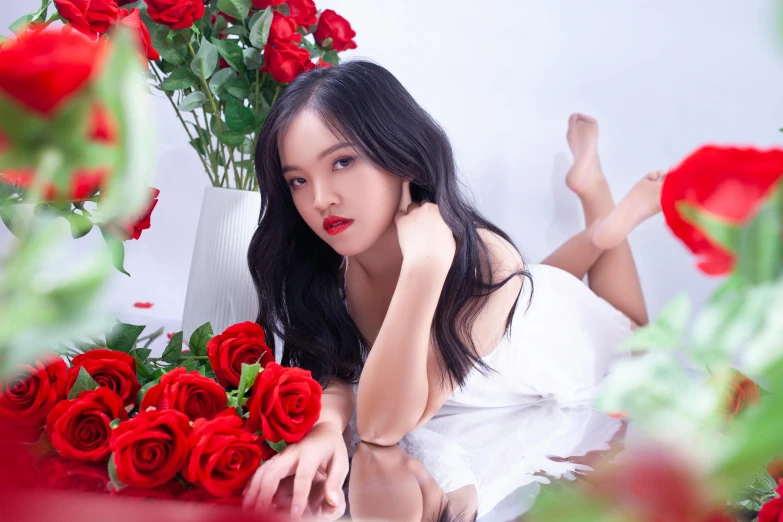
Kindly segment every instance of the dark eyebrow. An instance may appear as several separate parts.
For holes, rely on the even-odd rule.
[[[322,159],[329,154],[339,149],[353,146],[349,143],[345,142],[340,142],[332,146],[331,146],[323,151],[318,155],[318,160]],[[294,170],[298,170],[299,168],[295,166],[290,165],[282,167],[282,174],[284,175],[288,172]]]

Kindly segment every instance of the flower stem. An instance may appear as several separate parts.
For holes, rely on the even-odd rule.
[[[206,95],[212,107],[214,114],[216,115],[217,121],[218,132],[222,135],[223,131],[218,109],[214,99],[205,78],[199,77],[200,78],[204,94]],[[191,54],[194,59],[196,54],[190,42],[190,34],[186,39],[187,44]]]

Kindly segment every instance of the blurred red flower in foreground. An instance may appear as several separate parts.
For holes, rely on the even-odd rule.
[[[160,191],[155,188],[150,188],[151,199],[149,205],[143,214],[133,222],[125,223],[123,226],[119,227],[111,223],[106,223],[106,229],[117,236],[124,241],[131,239],[139,239],[142,231],[150,228],[151,224],[151,214],[157,204]]]
[[[752,217],[768,195],[770,190],[783,175],[783,150],[778,149],[764,150],[705,146],[692,153],[677,167],[668,173],[663,183],[661,198],[662,209],[668,226],[672,231],[698,258],[698,269],[709,275],[722,275],[731,271],[734,264],[734,255],[715,243],[696,225],[687,218],[684,206],[690,206],[728,224],[742,224]]]
[[[46,116],[50,116],[88,83],[101,67],[107,46],[101,41],[94,42],[75,32],[46,30],[38,32],[29,31],[0,45],[0,95],[7,96],[31,110]]]

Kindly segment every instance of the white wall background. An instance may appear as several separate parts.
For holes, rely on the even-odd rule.
[[[349,20],[357,33],[358,49],[343,54],[344,58],[367,57],[390,69],[446,130],[456,152],[458,165],[482,212],[512,236],[528,260],[537,262],[583,225],[577,199],[563,186],[570,159],[565,137],[568,114],[578,110],[599,118],[601,162],[618,199],[646,171],[672,167],[701,143],[780,145],[783,122],[783,24],[776,0],[636,0],[632,2],[561,0],[548,2],[436,0],[414,1],[319,0],[318,8],[332,8]],[[160,96],[154,100],[154,127],[158,137],[156,185],[162,192],[149,229],[140,240],[127,242],[126,268],[133,278],[116,273],[106,304],[125,319],[138,311],[175,324],[181,316],[202,195],[208,179],[166,99]],[[701,302],[716,283],[695,271],[691,257],[666,229],[661,215],[638,228],[630,238],[651,312],[655,314],[677,292],[685,290]],[[19,16],[36,9],[37,0],[3,0],[0,27],[5,28]],[[155,307],[143,312],[132,307],[134,301],[151,301]],[[78,241],[101,241],[98,231]]]

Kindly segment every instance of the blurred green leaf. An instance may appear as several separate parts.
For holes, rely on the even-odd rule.
[[[93,226],[93,222],[88,218],[80,214],[72,212],[65,215],[66,219],[70,222],[72,237],[75,239],[83,237],[90,232]]]
[[[230,147],[238,147],[244,142],[245,132],[223,132],[225,133],[218,134],[217,137],[220,142]]]
[[[9,27],[12,32],[17,33],[21,30],[25,28],[31,22],[33,18],[31,14],[26,14],[14,21]]]
[[[198,80],[191,70],[189,68],[182,66],[174,70],[164,81],[162,85],[163,89],[172,91],[175,90],[182,90],[193,86]]]
[[[207,100],[206,96],[203,92],[199,91],[195,91],[185,97],[181,103],[177,106],[178,110],[185,112],[189,112],[201,107],[206,104]]]
[[[531,509],[524,517],[531,522],[632,522],[636,520],[623,513],[616,504],[606,504],[598,498],[591,498],[583,488],[579,488],[577,484],[567,483],[557,483],[543,487]]]
[[[171,338],[161,357],[163,361],[173,364],[179,360],[182,350],[183,338],[183,332],[177,332]]]
[[[740,230],[738,241],[736,272],[746,281],[750,284],[759,284],[777,279],[783,271],[783,178],[771,190],[761,207],[750,222]]]
[[[189,142],[192,147],[195,148],[198,153],[203,156],[206,156],[206,152],[203,145],[202,139],[200,137],[196,138],[195,138]]]
[[[68,395],[68,400],[76,399],[80,393],[97,389],[99,386],[98,384],[83,367],[80,367],[75,381]]]
[[[112,452],[108,464],[108,474],[114,488],[117,492],[127,486],[119,480],[117,475],[117,471],[115,463],[115,456]]]
[[[696,227],[701,231],[715,244],[730,252],[736,252],[739,244],[739,238],[742,228],[740,225],[729,222],[704,210],[684,201],[679,201],[676,205],[677,210],[684,220]]]
[[[662,310],[657,318],[647,325],[636,329],[634,333],[621,344],[632,351],[661,350],[675,350],[681,346],[682,338],[690,318],[691,310],[690,300],[687,294],[679,294]]]
[[[339,65],[339,57],[337,52],[333,50],[325,52],[322,58],[324,62],[328,63],[332,65]]]
[[[213,37],[212,42],[219,55],[229,64],[231,68],[241,73],[245,72],[242,49],[239,45],[236,40],[218,39]]]
[[[230,16],[237,19],[242,20],[247,16],[251,6],[251,0],[218,0],[218,9]]]
[[[144,397],[150,388],[156,385],[160,382],[160,377],[153,374],[150,376],[154,379],[142,386],[140,390],[137,395],[136,405],[141,405]]]
[[[153,21],[144,13],[142,18],[150,33],[153,46],[158,52],[165,62],[175,65],[179,65],[188,62],[189,52],[185,38],[181,33],[175,33],[169,42],[168,36],[172,32],[167,26],[161,25]]]
[[[220,31],[220,35],[234,35],[242,37],[248,37],[248,31],[244,27],[237,25],[233,26],[229,27]]]
[[[107,348],[111,350],[129,353],[144,329],[144,325],[136,325],[120,323],[113,326],[110,332],[106,334]]]
[[[152,378],[152,370],[144,363],[137,359],[134,359],[136,370],[136,372],[140,378],[144,379],[148,379]]]
[[[207,356],[207,350],[206,345],[214,336],[211,324],[212,323],[208,322],[198,327],[191,335],[189,342],[189,346],[192,353],[197,356]]]
[[[263,64],[263,60],[261,52],[257,49],[253,48],[245,48],[243,51],[243,62],[247,69],[251,70],[255,70],[260,68]]]
[[[130,274],[124,269],[124,258],[125,254],[123,241],[115,235],[107,230],[104,225],[98,225],[100,231],[109,249],[111,256],[113,266],[122,273],[130,277]]]
[[[198,369],[199,365],[199,361],[191,359],[190,360],[186,360],[183,364],[179,365],[183,368],[188,372],[191,372]]]
[[[196,76],[207,81],[217,68],[218,62],[218,52],[216,46],[204,38],[202,38],[199,49],[191,63],[191,69]]]
[[[273,11],[270,5],[258,16],[254,15],[250,29],[249,38],[252,45],[256,48],[263,49],[267,42],[273,18]]]
[[[145,362],[151,353],[151,349],[147,348],[136,348],[138,349],[131,350],[130,354],[136,359],[141,362]]]
[[[266,440],[267,444],[274,450],[278,453],[282,452],[287,446],[287,444],[285,440],[281,440],[278,442],[273,442],[269,440]]]

